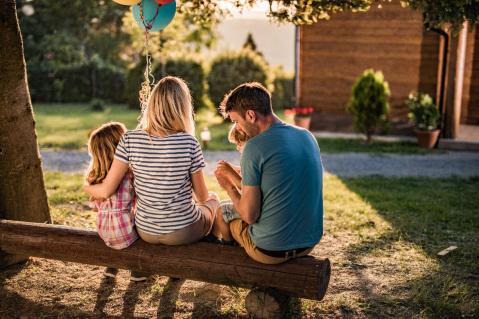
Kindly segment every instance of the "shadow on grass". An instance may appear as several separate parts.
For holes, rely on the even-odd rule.
[[[221,288],[219,285],[211,284],[206,284],[195,291],[195,295],[193,301],[194,305],[193,310],[191,317],[194,318],[232,318],[228,315],[222,315],[220,311],[222,304],[221,292]]]
[[[29,260],[25,260],[9,266],[5,268],[0,268],[0,291],[4,286],[7,280],[13,277],[19,273],[27,266]]]
[[[348,247],[346,255],[357,281],[357,286],[367,304],[365,311],[372,317],[385,317],[389,316],[404,317],[426,316],[436,318],[479,318],[479,225],[479,204],[478,200],[479,178],[465,179],[454,178],[449,179],[401,178],[372,177],[367,178],[342,179],[343,183],[376,211],[378,215],[391,225],[390,229],[380,230],[375,228],[374,223],[364,226],[373,228],[363,240]],[[399,265],[392,265],[393,272],[386,275],[395,276],[396,285],[389,285],[386,295],[367,274],[369,265],[362,265],[362,260],[397,253],[398,249],[396,245],[402,245],[406,267]],[[407,268],[416,266],[424,268],[420,276],[411,281],[404,279],[408,277]],[[457,250],[444,257],[438,257],[437,252],[452,245],[457,246]],[[413,251],[417,252],[417,257],[428,261],[417,262]]]
[[[185,281],[184,279],[173,278],[169,278],[165,286],[161,295],[158,309],[157,314],[157,318],[173,318],[175,314],[176,310],[176,303],[179,296],[180,291],[181,287]]]
[[[115,287],[115,278],[114,278],[103,276],[100,286],[97,291],[97,294],[96,301],[94,309],[95,312],[103,312],[103,311],[105,307],[108,302],[108,299],[113,292]]]
[[[24,268],[28,267],[29,261],[10,266],[0,270],[0,318],[35,318],[54,317],[63,318],[67,317],[88,318],[104,318],[108,317],[102,314],[81,311],[75,306],[70,307],[60,304],[49,304],[45,305],[25,297],[20,294],[11,291],[4,288],[6,281],[20,273]]]
[[[139,297],[141,293],[149,288],[150,284],[149,280],[144,282],[135,282],[130,280],[130,281],[123,297],[123,308],[122,312],[121,317],[128,318],[133,318],[136,305],[139,300]]]

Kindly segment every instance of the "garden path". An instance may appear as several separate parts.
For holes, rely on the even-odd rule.
[[[440,154],[414,155],[382,154],[351,153],[323,154],[322,158],[324,166],[326,172],[343,177],[354,177],[375,175],[393,177],[432,177],[436,178],[457,176],[462,177],[468,177],[479,176],[479,152],[446,152]],[[46,151],[41,151],[43,163],[43,169],[53,171],[59,171],[76,173],[84,171],[89,160],[88,152],[76,151]],[[239,153],[235,151],[204,151],[206,166],[206,174],[212,175],[217,161],[223,159],[239,166]]]

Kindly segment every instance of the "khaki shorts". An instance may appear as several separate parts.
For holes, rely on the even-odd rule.
[[[216,213],[219,203],[216,199],[210,199],[203,203],[195,206],[199,208],[201,214],[200,218],[196,222],[181,229],[176,230],[170,233],[158,235],[152,234],[145,232],[140,229],[136,229],[139,235],[144,241],[154,244],[175,245],[181,245],[190,244],[198,241],[208,234],[211,230],[215,219]]]
[[[251,239],[249,233],[248,229],[249,225],[243,221],[239,219],[234,219],[230,224],[230,230],[233,237],[245,250],[248,255],[254,260],[261,263],[268,264],[279,264],[287,261],[293,258],[304,256],[308,254],[312,251],[314,247],[305,250],[301,252],[294,256],[282,257],[275,257],[269,256],[258,250],[256,246]]]

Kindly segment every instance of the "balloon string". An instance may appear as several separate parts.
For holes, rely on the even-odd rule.
[[[146,66],[144,72],[144,81],[142,82],[139,94],[139,99],[141,107],[142,114],[146,109],[151,91],[152,86],[154,85],[155,79],[152,73],[152,68],[151,57],[149,53],[149,33],[147,29],[145,29],[145,50]]]
[[[158,15],[159,11],[159,9],[162,5],[163,4],[158,4],[156,8],[156,11],[152,19],[149,20],[145,19],[143,12],[143,1],[141,1],[139,5],[140,11],[140,17],[144,26],[146,30],[151,30],[153,26],[154,21]]]
[[[156,8],[156,11],[152,19],[149,20],[145,19],[143,11],[143,1],[141,1],[139,5],[140,13],[140,17],[145,28],[145,39],[144,43],[145,51],[146,66],[144,72],[144,80],[141,85],[139,93],[139,99],[141,107],[142,113],[145,111],[147,106],[152,87],[154,85],[155,79],[152,73],[152,68],[151,57],[149,53],[149,31],[152,29],[154,21],[157,17],[159,12],[159,8],[163,5],[159,3]]]

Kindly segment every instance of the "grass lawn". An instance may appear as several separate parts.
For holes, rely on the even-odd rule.
[[[103,112],[93,112],[88,104],[35,104],[34,108],[39,145],[41,149],[68,149],[72,150],[85,149],[89,132],[101,124],[110,121],[120,121],[130,129],[136,128],[139,111],[129,109],[126,105],[108,105]],[[363,141],[359,139],[327,138],[319,138],[318,142],[323,153],[361,152],[376,153],[421,154],[431,153],[436,151],[428,151],[418,148],[415,143],[403,142],[375,142],[371,145],[364,145]],[[204,127],[208,127],[212,136],[212,140],[208,146],[208,150],[234,150],[235,146],[228,142],[227,136],[231,123],[223,121],[221,117],[211,110],[200,110],[196,116],[197,136]],[[288,121],[280,110],[277,114],[284,120]]]
[[[373,141],[369,146],[364,143],[365,139],[341,138],[317,138],[320,148],[323,153],[369,153],[376,154],[380,153],[403,154],[413,154],[420,155],[438,153],[443,151],[437,150],[429,150],[418,147],[416,143],[410,142],[391,142]]]
[[[36,104],[33,106],[36,123],[36,129],[40,148],[77,149],[86,149],[89,132],[101,124],[110,121],[118,121],[124,123],[130,130],[136,126],[139,111],[131,110],[125,105],[108,105],[103,112],[93,112],[88,104]]]
[[[479,318],[479,207],[477,203],[478,178],[468,179],[386,178],[377,177],[342,179],[327,174],[324,181],[325,235],[312,254],[321,257],[328,257],[332,262],[332,275],[329,289],[323,302],[304,300],[294,302],[291,318],[385,318]],[[122,271],[114,283],[107,284],[101,277],[102,267],[59,262],[35,258],[23,268],[12,271],[9,275],[0,273],[0,282],[4,284],[0,291],[0,316],[15,308],[17,315],[55,317],[65,315],[76,317],[129,316],[152,317],[166,313],[177,318],[201,317],[246,318],[244,303],[245,290],[190,281],[173,283],[160,276],[151,277],[146,284],[130,284],[126,272]],[[86,204],[87,196],[80,192],[82,176],[47,172],[45,178],[52,216],[55,223],[94,228],[95,217]],[[454,244],[458,249],[443,257],[436,255],[439,251]],[[208,185],[225,199],[225,194],[219,190],[212,178],[208,177]]]

